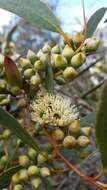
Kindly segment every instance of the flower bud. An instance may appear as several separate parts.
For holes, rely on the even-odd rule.
[[[14,186],[13,190],[24,190],[23,186],[20,184],[18,184]]]
[[[71,67],[67,67],[63,72],[64,79],[69,80],[74,78],[75,76],[76,78],[77,72],[74,68],[70,66]]]
[[[42,183],[41,178],[37,177],[39,178],[35,178],[31,180],[31,185],[32,183],[33,188],[38,189],[36,188],[40,187],[41,183]]]
[[[57,54],[53,54],[52,59],[54,60],[52,60],[54,63],[55,68],[62,69],[66,67],[67,65],[67,61],[65,57],[61,55]]]
[[[59,76],[54,78],[56,79],[55,80],[57,84],[62,85],[66,84],[66,82],[64,78]]]
[[[6,81],[2,79],[0,79],[0,93],[5,92],[7,85]]]
[[[38,60],[36,59],[38,59],[36,55],[32,50],[28,50],[27,57],[31,62],[32,64],[36,63],[34,62]]]
[[[5,94],[0,94],[0,101],[3,101],[1,100],[6,99],[7,95]]]
[[[28,166],[30,161],[29,162],[29,158],[25,155],[21,155],[20,157],[19,155],[19,164],[24,167],[27,167]]]
[[[59,45],[56,45],[51,49],[51,53],[57,54],[61,53],[61,51]]]
[[[21,169],[19,173],[19,179],[22,180],[27,180],[28,178],[28,176],[27,169]]]
[[[27,69],[24,71],[24,76],[26,79],[30,79],[34,74],[34,70],[31,68]]]
[[[84,47],[87,52],[96,51],[97,49],[100,44],[100,40],[96,39],[96,37],[92,37],[94,38],[90,38],[86,39],[84,46]]]
[[[45,65],[41,60],[37,60],[34,64],[34,68],[39,71],[44,70],[45,66]]]
[[[64,136],[64,134],[62,130],[60,129],[56,129],[52,131],[52,137],[55,141],[59,141],[63,140]]]
[[[43,53],[49,53],[51,50],[51,48],[47,42],[43,47],[42,50]]]
[[[8,155],[5,155],[1,157],[1,162],[5,164],[7,163],[9,159]]]
[[[72,136],[66,136],[63,141],[63,143],[64,147],[69,148],[73,148],[76,144],[76,139]]]
[[[6,96],[8,97],[0,101],[0,106],[5,106],[9,104],[10,102],[10,96]]]
[[[41,76],[37,73],[31,77],[30,81],[33,86],[39,86],[37,85],[41,84],[42,80],[40,77]]]
[[[24,58],[20,58],[19,63],[24,70],[32,67],[32,66],[29,60]]]
[[[73,41],[77,47],[79,45],[83,42],[84,39],[84,35],[80,32],[77,32],[73,37]]]
[[[11,131],[9,129],[5,129],[3,132],[2,136],[4,139],[8,139],[10,136],[11,135]]]
[[[40,60],[40,58],[43,54],[42,50],[40,48],[37,54],[37,56]]]
[[[42,164],[47,161],[47,153],[45,152],[41,153],[39,153],[37,157],[37,160],[38,164]]]
[[[74,51],[70,46],[66,45],[63,50],[62,53],[62,54],[65,58],[69,59],[74,55]]]
[[[34,161],[35,157],[36,159],[37,153],[33,148],[29,148],[28,153],[29,157],[33,159]]]
[[[23,98],[22,98],[18,100],[17,105],[18,108],[23,108],[27,106],[27,101]]]
[[[71,34],[67,33],[65,33],[67,38],[68,38],[69,41],[72,45],[72,38]],[[65,40],[64,43],[66,44]]]
[[[37,166],[33,165],[31,165],[28,169],[28,174],[30,177],[33,176],[38,175],[40,170],[39,169]]]
[[[12,94],[17,95],[21,93],[21,89],[17,86],[13,86],[13,88],[12,86],[10,90]]]
[[[40,169],[40,173],[42,177],[46,177],[50,176],[50,170],[46,167],[44,167]]]
[[[20,179],[19,178],[19,173],[15,173],[12,177],[12,181],[14,184],[19,183]]]
[[[86,147],[90,142],[89,138],[85,136],[80,136],[79,138],[78,136],[77,143],[80,147]]]
[[[85,54],[81,52],[80,52],[76,54],[72,57],[71,61],[71,65],[76,68],[80,67],[84,62],[85,62],[86,58]]]
[[[40,57],[40,61],[45,64],[45,62],[46,64],[49,59],[49,54],[47,53],[42,53],[42,55]]]
[[[82,133],[87,136],[89,136],[90,132],[91,132],[91,128],[89,127],[84,127],[82,128],[81,129]]]
[[[72,133],[79,133],[80,131],[80,121],[79,120],[75,120],[75,121],[71,123],[69,127],[69,131]]]

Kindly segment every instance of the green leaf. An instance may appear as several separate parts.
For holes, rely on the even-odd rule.
[[[0,0],[0,7],[9,11],[19,16],[24,18],[26,20],[33,24],[34,26],[39,28],[46,29],[50,30],[54,32],[60,32],[61,30],[59,23],[57,19],[53,13],[52,12],[50,8],[43,2],[39,0]]]
[[[5,111],[1,108],[0,109],[0,124],[4,125],[8,128],[19,138],[26,144],[27,144],[36,150],[39,151],[39,147],[37,142],[31,137],[33,136],[30,136],[28,132],[22,127],[21,126],[14,117],[12,117],[9,113]]]
[[[22,169],[22,167],[18,165],[17,165],[15,166],[14,166],[8,169],[2,173],[0,175],[0,186],[1,188],[6,187],[6,182],[7,184],[11,176],[17,172],[21,169]]]
[[[93,37],[92,36],[96,29],[99,23],[103,17],[107,9],[107,8],[103,7],[103,8],[98,9],[90,18],[88,21],[87,26],[87,38]]]
[[[100,100],[99,107],[96,120],[96,128],[95,133],[98,146],[101,154],[101,158],[102,162],[104,168],[107,169],[107,82],[106,80],[103,87],[102,94]]]
[[[87,116],[80,118],[80,121],[81,127],[86,127],[93,123],[95,123],[96,119],[96,113],[94,112],[92,112],[87,115]]]
[[[53,72],[51,64],[47,63],[46,66],[46,77],[45,81],[46,85],[46,88],[49,93],[53,93],[54,89],[54,81]]]

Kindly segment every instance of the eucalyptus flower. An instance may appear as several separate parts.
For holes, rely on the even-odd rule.
[[[44,92],[39,92],[36,97],[33,101],[31,105],[31,117],[33,121],[38,122],[41,124],[43,124],[43,123],[62,127],[67,126],[72,122],[78,119],[79,114],[76,107],[71,101],[69,98],[66,98],[59,94],[51,94]]]

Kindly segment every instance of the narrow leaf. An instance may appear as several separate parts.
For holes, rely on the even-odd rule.
[[[81,127],[86,127],[93,123],[95,123],[96,119],[96,113],[94,112],[89,113],[87,116],[81,118],[80,121]]]
[[[96,120],[96,128],[95,133],[98,146],[101,154],[101,158],[102,162],[104,168],[107,169],[107,82],[106,80],[103,87],[102,94],[100,100],[99,107]]]
[[[5,74],[6,72],[7,82],[11,85],[21,87],[22,85],[22,80],[21,75],[16,65],[12,59],[7,56],[5,56],[4,60]]]
[[[98,9],[90,18],[88,21],[87,26],[87,38],[93,37],[92,36],[96,29],[99,23],[103,17],[107,9],[107,8],[103,7],[103,8]]]
[[[15,135],[19,138],[26,144],[27,144],[36,150],[39,151],[39,147],[37,142],[31,137],[33,136],[30,136],[28,132],[22,127],[21,126],[14,117],[12,117],[9,113],[5,111],[1,108],[0,109],[0,124],[4,125],[11,130],[14,134]]]
[[[8,169],[2,173],[0,175],[0,186],[1,188],[5,187],[6,183],[8,183],[8,182],[12,175],[19,171],[22,167],[18,165],[17,165],[15,166],[14,166]]]
[[[54,32],[60,32],[61,30],[59,23],[57,19],[53,13],[52,12],[50,8],[43,2],[39,0],[0,0],[0,7],[14,13],[15,14],[23,18],[31,23],[35,26],[39,28],[46,29],[50,30]]]

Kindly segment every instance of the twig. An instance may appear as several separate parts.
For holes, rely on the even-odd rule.
[[[102,86],[105,80],[103,81],[91,89],[84,93],[84,94],[80,97],[84,99],[89,95]]]

